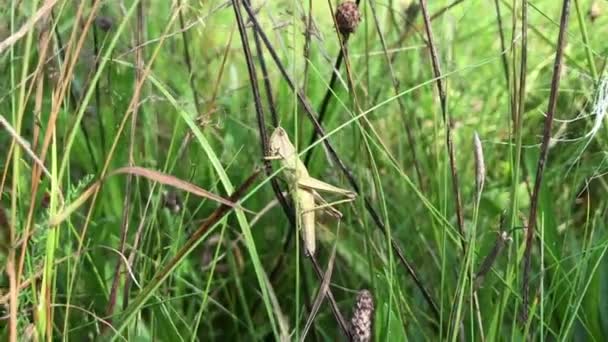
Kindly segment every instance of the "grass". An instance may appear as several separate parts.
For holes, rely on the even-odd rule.
[[[606,107],[605,36],[608,32],[607,4],[597,0],[393,1],[360,1],[361,23],[349,37],[338,35],[332,15],[339,1],[252,1],[251,10],[245,1],[191,1],[7,1],[0,8],[0,220],[1,233],[0,332],[1,340],[347,340],[357,292],[368,288],[374,299],[372,340],[601,340],[608,332],[606,211]],[[356,201],[338,205],[342,220],[317,214],[317,255],[306,258],[280,164],[264,160],[270,134],[278,124],[286,129],[313,177],[358,192]],[[481,148],[472,142],[477,133]]]

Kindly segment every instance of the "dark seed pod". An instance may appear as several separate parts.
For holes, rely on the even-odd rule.
[[[353,342],[366,342],[371,340],[372,325],[374,308],[373,297],[369,290],[362,290],[358,293],[351,320],[351,336]]]
[[[164,207],[168,208],[171,212],[175,214],[179,213],[182,207],[182,203],[181,199],[177,193],[177,192],[173,190],[169,190],[163,194],[163,203]]]
[[[416,2],[412,2],[405,10],[405,21],[406,21],[408,25],[417,17],[419,12],[420,12],[420,5]]]
[[[112,26],[112,20],[110,17],[104,16],[100,16],[95,19],[96,26],[97,25],[102,31],[106,32],[110,30]]]
[[[342,35],[347,35],[353,33],[358,25],[361,19],[360,13],[358,7],[356,3],[352,1],[345,1],[338,6],[336,10],[335,17],[338,29]]]

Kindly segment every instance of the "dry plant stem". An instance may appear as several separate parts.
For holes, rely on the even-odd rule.
[[[21,252],[18,260],[16,257],[18,253],[16,247],[19,243],[15,241],[17,237],[12,225],[6,228],[9,233],[9,241],[10,245],[8,255],[6,269],[9,280],[9,293],[10,297],[9,318],[9,341],[17,341],[18,329],[18,320],[19,296],[21,279],[20,279],[27,248],[27,242],[29,238],[31,225],[33,219],[36,197],[38,182],[32,181],[30,192],[32,195],[30,201],[24,235],[24,241],[21,245]],[[43,95],[44,77],[42,72],[50,40],[49,24],[43,26],[38,38],[39,58],[32,85],[36,87],[36,91],[34,113],[34,120],[39,120],[43,102]],[[38,161],[38,167],[50,178],[49,172],[44,166],[42,161],[34,154],[36,149],[40,130],[38,125],[34,125],[31,150],[33,159]],[[4,215],[4,211],[0,207],[0,226],[9,224]],[[18,142],[19,137],[15,136],[13,142]],[[42,20],[48,20],[48,14],[46,14]],[[10,152],[6,159],[10,158]],[[31,170],[34,172],[35,167]]]
[[[464,227],[464,218],[457,170],[456,166],[451,123],[448,117],[447,102],[447,96],[445,87],[443,83],[441,70],[438,55],[434,41],[431,25],[431,21],[428,12],[426,0],[420,0],[421,13],[423,17],[427,41],[429,49],[432,65],[434,75],[437,80],[437,85],[443,121],[446,128],[446,142],[452,179],[452,189],[455,201],[456,213],[459,231],[461,236],[462,255],[466,257],[467,253],[466,238]],[[477,310],[479,310],[478,301],[475,294],[473,299]],[[463,322],[454,323],[462,326]],[[463,329],[459,329],[462,334],[464,333]]]
[[[76,64],[77,56],[79,56],[85,41],[86,33],[91,26],[94,17],[100,2],[96,2],[93,7],[82,29],[82,33],[79,39],[77,39],[77,33],[78,27],[73,29],[68,51],[74,52],[64,60],[65,65],[59,77],[60,83],[54,88],[52,93],[51,110],[46,129],[40,154],[40,160],[44,162],[51,140],[55,135],[55,126],[61,105],[63,101],[66,91],[70,86],[71,80],[69,76],[72,74]],[[21,255],[19,262],[19,268],[17,276],[17,284],[22,273],[29,233],[23,241]],[[40,180],[41,170],[36,164],[32,169],[32,186],[37,190]],[[84,10],[84,6],[80,5],[75,16],[75,21],[79,22]],[[51,309],[50,301],[46,298],[47,303],[40,303],[48,313],[48,317],[50,317]],[[29,212],[33,213],[35,203],[34,196],[32,196]],[[31,217],[25,230],[29,232],[30,226],[32,222]],[[51,325],[49,324],[46,332],[50,337],[51,331]],[[50,293],[50,289],[40,289],[41,293]],[[72,42],[76,42],[75,48],[71,50]]]
[[[255,44],[262,75],[264,82],[265,91],[268,103],[269,110],[271,114],[271,118],[274,129],[279,125],[278,114],[277,114],[269,76],[262,49],[258,31],[255,26],[253,29],[254,34],[254,38]],[[263,133],[265,138],[262,142],[266,147],[268,142],[267,140],[267,136],[264,125],[264,130],[261,134]],[[267,156],[267,151],[264,147],[264,156]],[[250,6],[249,0],[244,1]],[[263,115],[261,115],[261,119],[264,120]],[[260,122],[264,124],[265,121]]]
[[[319,110],[319,114],[317,119],[319,123],[323,122],[325,118],[329,104],[334,92],[336,91],[335,87],[338,78],[341,65],[344,58],[344,54],[348,43],[349,35],[347,34],[343,36],[343,43],[341,44],[343,48],[340,49],[332,70],[332,75],[330,79],[329,86],[322,100],[321,105]],[[305,166],[308,166],[312,157],[313,150],[312,149],[307,152],[305,156],[304,161]],[[317,132],[314,130],[310,139],[309,144],[310,145],[314,143],[317,137]],[[359,6],[361,0],[356,0],[356,5]],[[333,16],[333,12],[329,14]]]
[[[136,261],[136,258],[139,253],[139,247],[144,231],[144,229],[148,223],[146,220],[141,220],[137,228],[135,235],[133,239],[133,244],[130,249],[129,257],[128,258],[126,267],[133,269]],[[123,294],[122,309],[125,310],[128,306],[130,298],[131,278],[127,277],[125,280],[123,287]],[[143,213],[146,214],[152,203],[152,195],[151,193],[148,199]]]
[[[334,315],[339,318],[338,322],[343,333],[349,340],[351,336],[350,331],[347,323],[344,319],[338,308],[337,303],[334,296],[332,290],[331,292],[331,287],[328,286],[326,295],[330,303],[330,306]],[[309,258],[311,261],[314,270],[321,282],[324,278],[324,273],[319,264],[315,256],[311,255]]]
[[[400,111],[403,126],[405,126],[406,134],[414,168],[422,191],[424,194],[424,183],[421,172],[416,152],[416,147],[411,128],[411,123],[413,123],[415,119],[414,115],[410,115],[410,117],[406,117],[406,109],[401,98],[398,98],[397,101]],[[395,95],[399,95],[399,85],[395,75],[391,59],[388,54],[388,50],[387,45],[380,27],[380,24],[376,13],[375,2],[374,0],[370,0],[368,3],[371,9],[374,21],[387,62]]]
[[[528,11],[527,13],[528,5],[527,0],[522,0],[522,38],[520,74],[517,109],[514,124],[515,126],[513,131],[515,135],[521,138],[522,134],[520,131],[522,128],[522,118],[525,111],[525,96],[526,80],[527,58],[527,29]],[[518,151],[518,158],[520,158],[520,154]],[[515,161],[519,164],[519,160]]]
[[[430,19],[428,13],[427,4],[427,0],[420,0],[421,11],[423,16],[434,75],[436,78],[443,120],[446,127],[446,142],[448,151],[452,181],[452,187],[454,195],[458,225],[461,236],[462,251],[466,250],[465,245],[464,216],[463,216],[461,196],[459,186],[458,175],[456,167],[454,146],[453,145],[453,138],[451,125],[448,118],[447,109],[447,99],[446,90],[442,79],[442,75],[437,52],[434,42]]]
[[[419,33],[422,29],[421,27],[417,26],[415,27],[412,22],[414,20],[412,19],[406,23],[407,27],[400,36],[396,43],[392,45],[391,49],[397,48],[402,46],[404,42],[411,32],[415,32]],[[455,0],[455,1],[439,10],[430,17],[431,22],[436,19],[440,17],[444,14],[450,9],[463,2],[465,0]],[[382,89],[378,89],[374,95],[372,103],[375,103],[379,97]],[[391,63],[394,63],[399,54],[393,53],[390,58]],[[421,38],[426,42],[426,39],[422,36]]]
[[[268,38],[262,29],[251,8],[246,3],[244,7],[247,12],[253,24],[259,32],[261,38],[278,68],[291,89],[295,92],[300,102],[312,123],[316,132],[323,140],[323,142],[333,160],[339,167],[341,171],[347,178],[351,186],[357,194],[361,194],[359,186],[351,172],[337,154],[330,142],[325,136],[325,133],[323,128],[316,118],[317,116],[309,101],[296,87],[279,58]],[[422,292],[423,296],[431,308],[436,319],[439,319],[439,311],[438,307],[425,287],[412,266],[405,257],[401,249],[394,239],[391,241],[393,249],[420,291]],[[370,213],[377,227],[384,235],[386,233],[384,224],[367,197],[364,198],[366,210]]]
[[[295,231],[295,219],[294,212],[279,185],[277,179],[273,177],[270,181],[275,196],[280,204],[290,223],[290,229],[288,229],[286,237],[282,247],[282,252],[270,272],[269,277],[271,284],[275,282],[288,250],[290,243]],[[254,25],[253,31],[257,54],[264,82],[264,86],[272,123],[275,129],[279,123],[273,96],[272,89],[258,32]],[[256,116],[260,138],[262,153],[264,157],[269,156],[268,141],[268,137],[263,110],[258,111],[256,107]],[[264,167],[267,176],[271,176],[273,172],[271,161],[265,158],[263,158]],[[244,1],[249,5],[249,0]],[[260,110],[262,108],[260,103]]]
[[[305,326],[302,331],[300,341],[305,341],[308,332],[318,313],[318,311],[325,297],[330,285],[335,260],[337,243],[338,239],[336,239],[336,242],[333,247],[327,265],[326,271],[324,275],[318,290],[317,295],[312,306],[309,311],[310,311],[309,317],[307,318]]]
[[[185,29],[185,25],[183,12],[184,8],[182,5],[182,0],[177,0],[177,10],[179,14],[179,22],[180,28],[182,35],[182,39],[184,47],[183,51],[184,55],[184,60],[186,64],[188,72],[188,77],[194,103],[198,116],[203,114],[201,110],[200,105],[199,96],[196,88],[195,83],[196,76],[195,71],[192,66],[189,48],[189,43],[187,34],[187,30]]]
[[[505,74],[506,85],[508,90],[510,86],[509,66],[508,65],[507,55],[504,53],[506,50],[505,37],[504,33],[504,29],[501,16],[500,5],[500,0],[495,0],[495,5],[496,15],[500,41],[501,51],[501,59],[503,66],[503,70]]]
[[[207,115],[214,112],[216,110],[215,103],[219,89],[219,84],[224,72],[226,64],[227,58],[228,58],[233,39],[232,40],[235,29],[235,26],[233,26],[230,32],[230,34],[225,47],[222,59],[221,66],[218,72],[215,80],[214,87],[210,100],[208,101],[209,105],[206,110],[208,111],[203,115]],[[182,144],[181,145],[178,150],[176,160],[181,160],[181,159],[193,136],[193,134],[190,130],[187,131]]]
[[[82,132],[92,165],[95,171],[98,172],[98,164],[94,154],[89,132],[84,122],[82,120],[79,127]],[[68,51],[72,44],[68,44],[68,46],[64,47],[61,35],[57,26],[55,26],[54,32],[57,42],[57,50],[58,50],[62,60],[66,63],[66,51]],[[72,85],[72,80],[70,79],[68,84],[69,90],[69,97],[74,110],[77,111],[82,99],[77,94],[77,90]],[[84,83],[86,85],[90,81],[90,77],[95,74],[91,71],[87,76]],[[51,12],[53,22],[57,21],[53,12]],[[82,94],[84,94],[86,87],[82,88]],[[71,77],[72,74],[66,74],[66,77]],[[61,78],[65,83],[69,80]],[[70,40],[72,43],[73,34]],[[97,58],[95,62],[99,62]],[[86,31],[82,34],[85,35]],[[91,27],[95,27],[93,24]]]
[[[321,123],[324,121],[330,101],[334,95],[333,94],[336,90],[335,88],[339,73],[340,67],[342,63],[344,56],[344,49],[340,49],[340,51],[336,59],[334,66],[332,70],[332,75],[329,82],[329,86],[322,100],[321,105],[319,111],[319,115],[317,120]],[[314,150],[312,149],[305,153],[304,163],[307,167],[309,165]],[[317,132],[313,131],[310,139],[309,144],[310,145],[314,143],[317,137]],[[343,39],[343,45],[346,49],[349,39],[349,35],[345,35]]]
[[[235,13],[235,17],[237,21],[249,74],[250,81],[255,103],[256,113],[258,117],[258,123],[260,123],[260,118],[263,118],[263,110],[258,87],[255,67],[249,46],[248,39],[240,8],[240,0],[232,0],[233,8]],[[333,313],[345,336],[349,336],[348,328],[343,317],[331,292],[331,290],[328,290],[328,299],[329,297]],[[314,268],[320,280],[323,280],[323,273],[314,257],[310,258]],[[267,145],[267,137],[265,137],[265,128],[262,124],[260,127],[260,133],[262,142]],[[268,146],[265,146],[264,151],[266,157],[268,154]],[[282,197],[282,193],[279,191],[276,195]],[[249,7],[248,2],[244,6]],[[295,223],[292,227],[295,229]],[[285,199],[282,200],[286,203]]]
[[[51,11],[58,1],[56,0],[49,0],[44,3],[42,7],[38,9],[34,15],[29,19],[27,23],[23,25],[20,29],[0,43],[0,56],[7,49],[13,45],[26,35],[35,25],[39,20],[47,15]]]
[[[547,161],[551,136],[551,130],[558,97],[560,79],[563,61],[564,50],[571,0],[564,0],[561,14],[559,35],[556,50],[556,55],[553,70],[552,82],[547,112],[544,123],[543,135],[532,196],[528,224],[524,257],[523,283],[522,290],[523,303],[522,314],[522,320],[525,324],[528,318],[529,300],[529,285],[531,266],[531,253],[535,230],[539,196],[545,165]]]
[[[100,138],[101,152],[101,156],[105,155],[106,142],[105,137],[105,126],[103,120],[103,116],[101,112],[101,92],[99,82],[95,83],[95,101],[98,115],[96,117],[98,124],[99,134]],[[98,36],[98,32],[97,25],[93,25],[93,37],[94,57],[95,59],[93,68],[91,74],[94,75],[97,71],[99,67],[99,53]],[[92,0],[93,4],[99,0]]]
[[[39,37],[38,43],[39,59],[35,77],[36,81],[36,96],[34,113],[35,120],[39,120],[43,103],[44,76],[42,72],[51,40],[50,26],[45,26]],[[19,288],[25,260],[25,256],[30,236],[30,231],[32,226],[36,200],[36,196],[32,195],[29,204],[27,219],[23,235],[23,241],[20,247],[20,253],[16,277],[16,286]],[[38,170],[44,170],[44,164],[32,167],[32,181],[30,193],[36,195],[38,188],[40,179],[34,178],[38,175]],[[32,141],[32,151],[37,150],[40,131],[38,125],[34,125],[34,133]],[[18,303],[18,296],[12,303]]]
[[[303,90],[306,94],[308,82],[309,65],[308,61],[310,58],[311,43],[312,35],[312,0],[308,0],[308,14],[306,17],[306,24],[305,39],[303,57],[304,55],[304,67],[302,87]],[[257,40],[259,39],[256,33],[256,45],[259,45]]]
[[[134,87],[143,82],[143,71],[145,64],[143,53],[144,49],[142,45],[143,40],[144,20],[143,5],[141,1],[137,6],[137,10],[136,29],[134,41],[135,51],[135,82]],[[131,208],[131,190],[133,178],[133,174],[128,174],[126,182],[122,216],[120,246],[120,254],[124,255],[126,247],[126,240],[128,233]],[[111,324],[118,291],[118,287],[121,279],[121,270],[123,263],[119,257],[114,270],[114,277],[106,310],[106,315],[110,324]],[[129,167],[135,166],[134,153],[134,145],[136,141],[135,133],[137,129],[137,121],[141,92],[135,92],[136,97],[131,118],[131,123],[129,149]],[[102,331],[108,327],[103,326]]]
[[[77,39],[77,32],[78,28],[74,27],[68,46],[64,48],[61,46],[57,47],[62,51],[73,51],[72,54],[63,56],[64,67],[58,79],[60,80],[53,90],[51,109],[51,113],[47,124],[47,128],[45,132],[39,159],[44,162],[59,113],[60,108],[63,102],[66,92],[70,88],[71,80],[70,76],[74,73],[77,57],[79,56],[85,41],[86,34],[92,23],[95,15],[99,9],[100,1],[96,1],[92,10],[82,31],[79,39]],[[74,21],[80,22],[84,9],[84,5],[79,6]],[[39,182],[40,170],[37,170],[36,176],[33,181]],[[76,41],[76,47],[72,50],[72,43]]]

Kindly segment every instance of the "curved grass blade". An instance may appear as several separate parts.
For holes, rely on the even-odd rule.
[[[171,186],[190,193],[197,196],[206,198],[215,201],[232,208],[238,208],[244,210],[241,206],[235,203],[186,181],[180,179],[174,176],[157,171],[136,166],[123,167],[110,172],[108,176],[95,182],[86,190],[73,202],[68,205],[61,211],[50,219],[49,226],[56,226],[65,220],[91,197],[102,184],[105,179],[113,175],[126,174],[130,174],[143,177],[162,184]]]

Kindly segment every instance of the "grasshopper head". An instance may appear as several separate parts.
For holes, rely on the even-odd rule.
[[[279,156],[285,158],[292,155],[296,154],[295,148],[290,141],[286,131],[281,127],[277,127],[271,136],[270,141],[270,151],[272,155]]]

